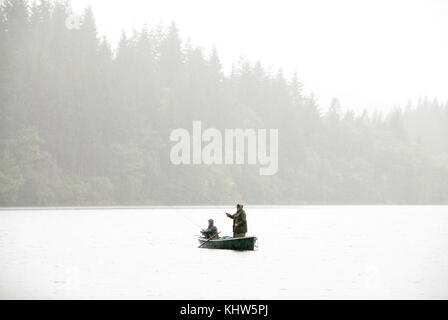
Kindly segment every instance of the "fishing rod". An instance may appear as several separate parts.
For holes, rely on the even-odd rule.
[[[199,195],[204,200],[205,200],[210,203],[210,206],[215,207],[219,207],[216,205],[211,205],[216,201],[214,201],[205,195],[201,193],[194,193],[194,190],[191,190],[187,185],[183,185],[177,184],[177,186],[182,188],[182,191],[189,191],[190,194],[195,197]]]
[[[178,208],[174,207],[173,206],[174,211],[180,215],[190,223],[196,227],[201,228],[202,228],[201,226],[189,218],[181,212]],[[188,188],[184,188],[184,190],[186,189]],[[208,199],[205,200],[209,201]],[[180,186],[179,183],[178,186]],[[190,190],[189,188],[188,190]]]
[[[185,219],[187,220],[193,225],[199,228],[203,228],[185,215],[177,208],[173,207],[174,211],[180,215]],[[200,196],[205,200],[211,204],[213,201],[208,197],[203,194],[199,193],[195,193],[194,196]],[[184,192],[187,191],[193,195],[194,190],[192,190],[186,186],[183,186],[179,184],[177,184],[177,186],[182,188]],[[209,205],[213,208],[216,209],[220,206],[214,205]]]
[[[185,216],[185,215],[180,212],[177,208],[172,208],[174,209],[176,213],[180,214],[181,216],[192,224],[196,227],[201,228],[201,226]]]
[[[216,233],[206,241],[202,243],[202,244],[197,247],[200,248],[206,243],[213,239],[215,236],[220,234],[222,232],[218,232]]]

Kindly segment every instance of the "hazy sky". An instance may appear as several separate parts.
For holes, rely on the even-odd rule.
[[[167,24],[172,20],[176,21],[183,39],[190,38],[193,45],[202,46],[207,54],[212,46],[216,45],[227,73],[235,61],[243,54],[253,62],[259,59],[267,69],[274,72],[281,67],[286,75],[291,75],[296,70],[304,83],[306,92],[314,92],[323,111],[327,108],[332,97],[338,97],[343,107],[359,111],[364,108],[385,110],[397,104],[404,105],[409,98],[415,99],[420,96],[437,97],[441,100],[448,100],[448,0],[390,0],[386,1],[324,0],[280,1],[250,0],[166,0],[160,1],[138,0],[72,0],[74,11],[79,12],[87,5],[91,5],[96,15],[99,32],[106,33],[112,42],[117,42],[123,29],[130,32],[134,28],[139,29],[146,21],[151,28],[163,20]]]

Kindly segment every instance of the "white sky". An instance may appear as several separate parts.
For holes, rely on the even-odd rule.
[[[305,86],[305,91],[314,93],[322,110],[327,108],[332,97],[338,97],[344,109],[353,109],[360,113],[363,108],[385,110],[397,104],[404,105],[409,98],[414,100],[421,96],[436,97],[444,102],[448,97],[448,0],[376,0],[372,1],[338,0],[267,1],[263,0],[166,0],[160,1],[138,0],[72,0],[74,11],[79,12],[87,5],[91,5],[95,13],[99,32],[105,33],[113,43],[117,42],[122,30],[130,32],[134,28],[139,29],[146,21],[151,28],[162,21],[168,24],[172,19],[176,22],[183,40],[190,38],[193,45],[202,46],[207,54],[215,44],[227,72],[232,65],[243,54],[254,63],[258,58],[265,67],[274,72],[281,67],[289,77],[296,69]]]

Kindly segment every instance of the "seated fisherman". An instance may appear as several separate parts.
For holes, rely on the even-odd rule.
[[[214,222],[213,219],[209,219],[208,222],[208,228],[206,229],[202,229],[201,232],[202,233],[204,237],[208,239],[213,238],[213,239],[218,238],[218,230],[216,226],[214,226]]]

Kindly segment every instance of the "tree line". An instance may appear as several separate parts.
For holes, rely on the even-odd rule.
[[[77,28],[67,27],[70,11],[70,2],[3,0],[0,9],[0,206],[226,204],[238,201],[254,204],[448,204],[448,103],[424,98],[384,114],[366,112],[358,116],[352,111],[343,112],[337,99],[333,100],[327,111],[320,108],[314,96],[303,94],[303,85],[298,75],[288,78],[280,71],[273,73],[267,72],[261,63],[242,58],[234,63],[231,74],[224,74],[217,49],[208,52],[180,39],[175,23],[150,29],[146,26],[129,34],[123,33],[116,49],[112,50],[106,37],[98,35],[92,10],[87,7]],[[169,160],[171,130],[178,128],[191,129],[193,120],[201,120],[204,126],[218,128],[279,128],[279,171],[274,176],[259,176],[257,165],[174,166]]]

